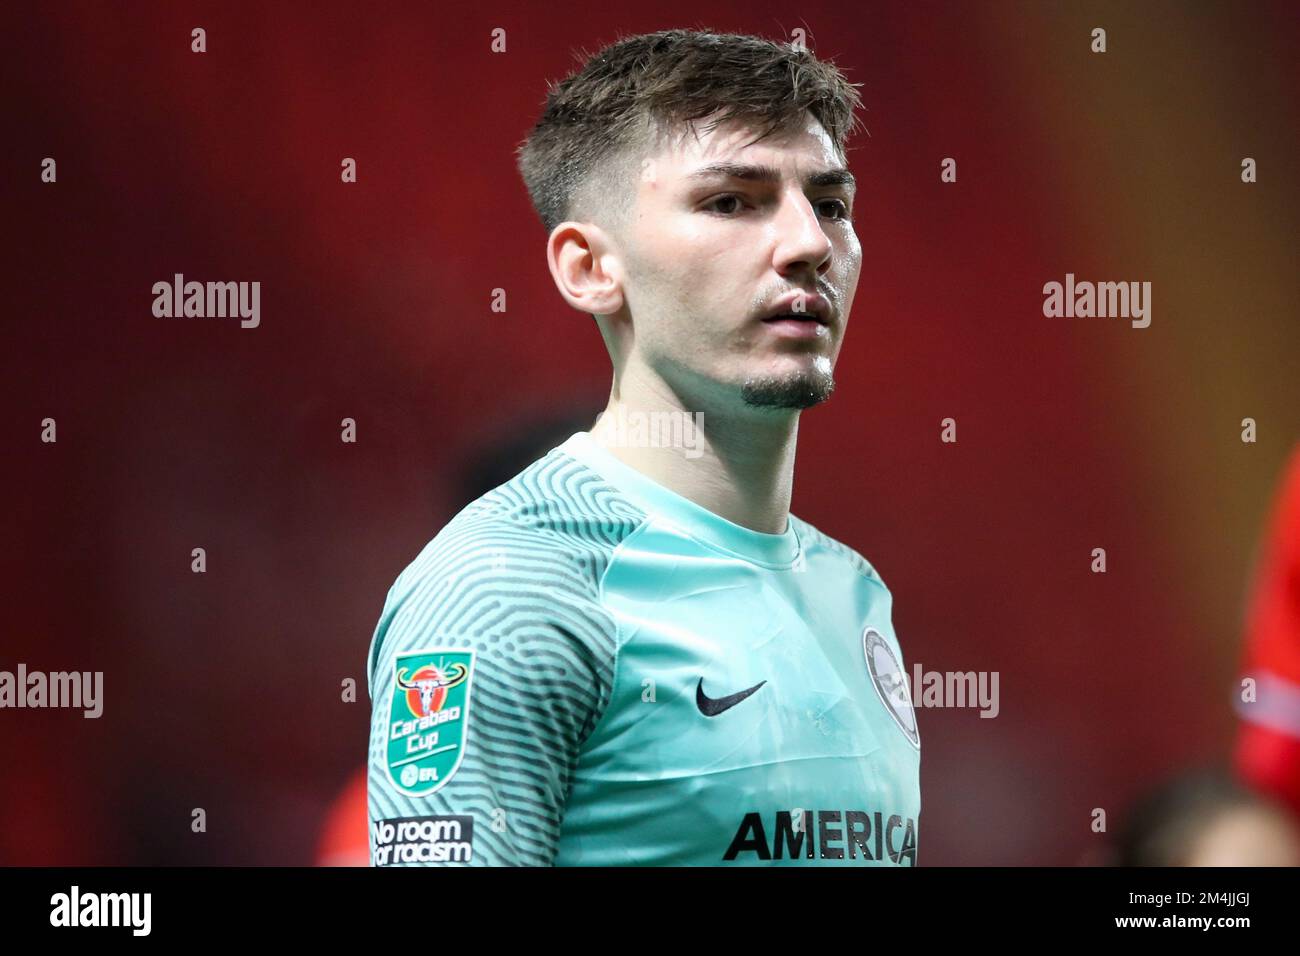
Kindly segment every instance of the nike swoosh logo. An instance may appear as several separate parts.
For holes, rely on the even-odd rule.
[[[710,698],[704,693],[702,685],[704,681],[701,677],[696,689],[696,703],[699,710],[704,716],[713,717],[722,713],[749,697],[765,684],[765,680],[745,690],[720,698]]]

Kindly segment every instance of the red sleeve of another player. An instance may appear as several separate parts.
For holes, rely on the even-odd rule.
[[[1234,757],[1237,771],[1250,785],[1279,797],[1300,813],[1300,447],[1291,458],[1263,547],[1248,610],[1242,676],[1255,680],[1255,700],[1236,703],[1241,722]]]

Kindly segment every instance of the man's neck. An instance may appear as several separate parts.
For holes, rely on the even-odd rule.
[[[759,532],[778,534],[786,532],[791,497],[799,413],[761,417],[752,413],[733,416],[687,412],[670,398],[631,402],[612,394],[605,411],[591,428],[592,438],[619,460],[672,491],[734,523]],[[668,434],[682,437],[680,444],[668,441]]]

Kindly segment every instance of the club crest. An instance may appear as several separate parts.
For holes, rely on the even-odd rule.
[[[869,626],[863,632],[863,647],[867,665],[875,689],[891,715],[912,745],[919,750],[919,736],[915,714],[906,678],[891,648],[877,630]]]

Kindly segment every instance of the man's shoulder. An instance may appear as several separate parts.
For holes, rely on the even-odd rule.
[[[398,578],[399,584],[485,561],[496,570],[520,572],[541,562],[574,563],[592,572],[596,566],[589,558],[611,552],[645,518],[645,514],[587,466],[556,448],[504,483],[466,505],[429,542]]]
[[[886,585],[874,566],[856,549],[824,532],[809,522],[791,514],[789,519],[794,522],[805,558],[819,552],[826,554],[842,562],[865,578],[888,590]]]
[[[605,570],[619,543],[645,519],[645,514],[590,468],[558,449],[539,459],[513,478],[476,499],[452,518],[399,574],[388,592],[371,647],[371,663],[408,645],[461,641],[488,647],[501,642],[553,644],[574,641],[588,647],[611,644],[614,625],[601,603],[600,585]]]
[[[458,608],[499,608],[512,603],[534,607],[590,604],[597,601],[601,577],[617,545],[645,519],[644,513],[586,465],[556,448],[505,482],[470,503],[451,519],[398,575],[388,594],[385,617],[425,611],[437,604],[441,615],[451,615]]]

